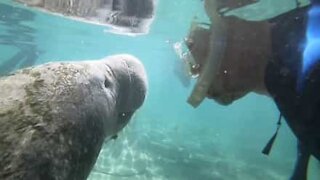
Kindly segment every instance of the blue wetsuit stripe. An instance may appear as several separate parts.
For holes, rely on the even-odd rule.
[[[320,5],[313,5],[308,12],[308,22],[307,24],[305,48],[303,54],[302,72],[300,74],[298,79],[297,88],[300,93],[303,89],[305,79],[309,76],[308,75],[309,71],[313,69],[313,67],[320,59]]]

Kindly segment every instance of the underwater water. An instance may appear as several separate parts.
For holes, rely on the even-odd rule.
[[[177,42],[181,42],[187,33],[195,14],[205,21],[201,0],[182,0],[178,1],[164,0],[158,0],[156,16],[148,34],[136,36],[128,36],[110,33],[107,27],[79,22],[58,16],[48,14],[14,3],[9,0],[1,0],[0,5],[0,74],[6,74],[16,69],[53,61],[71,61],[93,59],[99,59],[112,54],[129,53],[139,58],[145,66],[148,75],[149,85],[149,92],[144,105],[135,115],[129,124],[116,140],[106,143],[90,176],[90,180],[110,179],[114,180],[129,179],[158,179],[191,180],[195,179],[232,180],[283,180],[288,179],[293,169],[296,156],[296,143],[292,133],[285,124],[281,128],[280,133],[269,157],[264,155],[260,152],[275,131],[279,112],[272,100],[267,97],[251,94],[227,107],[219,105],[212,101],[206,100],[197,110],[185,103],[195,81],[181,78],[180,60],[173,47]],[[252,16],[257,18],[256,14],[267,16],[277,11],[281,11],[294,5],[292,1],[283,1],[279,8],[261,13],[261,9],[255,6]],[[268,4],[279,3],[275,1],[262,1]],[[249,17],[247,13],[242,16]]]

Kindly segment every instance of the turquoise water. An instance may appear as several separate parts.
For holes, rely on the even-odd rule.
[[[127,128],[120,134],[118,140],[107,143],[101,151],[98,161],[89,178],[90,180],[99,179],[158,179],[191,180],[195,179],[234,180],[283,180],[288,179],[294,166],[296,144],[293,135],[284,124],[269,157],[262,155],[261,151],[275,130],[279,113],[275,105],[269,98],[251,94],[227,107],[221,106],[212,101],[206,100],[198,109],[194,109],[185,102],[191,90],[193,81],[187,86],[182,84],[176,72],[180,61],[173,48],[174,43],[181,42],[187,34],[192,19],[196,15],[205,20],[203,13],[201,1],[191,0],[172,1],[168,0],[159,0],[155,20],[152,25],[149,34],[133,37],[109,33],[106,27],[83,23],[29,9],[6,0],[2,0],[0,4],[0,74],[5,74],[15,69],[52,61],[71,61],[93,59],[99,59],[109,55],[121,53],[130,53],[141,59],[147,71],[149,82],[149,89],[148,96],[143,107],[137,112]],[[292,3],[287,3],[286,9],[292,7]]]

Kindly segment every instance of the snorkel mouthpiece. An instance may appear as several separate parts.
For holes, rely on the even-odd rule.
[[[211,84],[207,83],[205,81],[201,83],[198,83],[197,84],[193,90],[187,101],[187,102],[195,108],[199,106],[202,102],[205,99],[207,90],[210,85]],[[199,80],[197,81],[199,82]]]

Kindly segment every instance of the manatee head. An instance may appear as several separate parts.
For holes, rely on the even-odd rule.
[[[69,62],[53,62],[20,70],[8,76],[0,77],[0,84],[0,179],[72,179],[83,180],[87,178],[96,160],[104,142],[114,136],[126,125],[133,114],[143,103],[147,89],[147,77],[143,66],[135,57],[128,55],[108,56],[102,60]]]
[[[134,113],[143,103],[146,95],[147,89],[147,80],[146,73],[143,66],[140,61],[136,58],[130,55],[117,55],[111,56],[103,60],[106,70],[106,75],[104,83],[104,86],[115,93],[114,94],[116,101],[115,107],[117,113],[116,117],[116,126],[115,130],[118,131],[122,129],[128,122]]]

